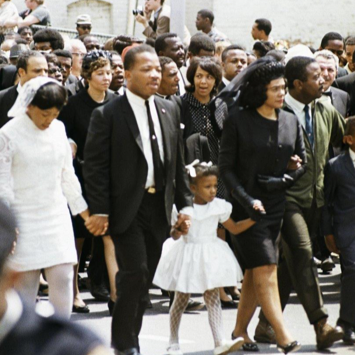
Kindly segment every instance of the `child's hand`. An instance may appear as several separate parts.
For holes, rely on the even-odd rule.
[[[172,228],[171,232],[171,236],[174,240],[178,240],[182,235],[182,232],[177,229],[173,228]]]
[[[190,220],[186,220],[182,222],[179,226],[180,227],[174,228],[177,230],[183,234],[183,235],[187,234],[191,225],[191,221]]]
[[[261,201],[259,200],[254,200],[253,207],[253,209],[259,211],[264,213],[262,214],[266,214],[264,207]]]

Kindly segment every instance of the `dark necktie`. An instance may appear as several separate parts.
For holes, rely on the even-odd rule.
[[[326,91],[328,92],[324,92],[322,95],[330,97],[331,103],[333,103],[332,92],[330,91]]]
[[[164,186],[164,171],[163,164],[160,157],[159,148],[157,137],[155,133],[154,126],[151,114],[148,99],[145,103],[147,110],[148,121],[150,134],[150,137],[152,153],[154,169],[155,189],[158,191],[162,191]]]
[[[314,137],[313,128],[310,115],[309,112],[309,106],[307,105],[306,104],[304,108],[305,114],[305,122],[306,132],[310,143],[312,148],[313,148],[314,144]]]

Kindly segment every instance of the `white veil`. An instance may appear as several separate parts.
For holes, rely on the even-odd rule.
[[[13,107],[9,110],[8,115],[10,117],[15,117],[26,113],[27,108],[32,101],[36,94],[39,89],[44,85],[48,83],[54,83],[60,86],[60,83],[52,78],[44,77],[37,77],[32,79],[25,83],[23,87],[22,87]]]

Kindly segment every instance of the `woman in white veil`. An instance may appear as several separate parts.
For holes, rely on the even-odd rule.
[[[68,208],[68,204],[73,215],[79,214],[86,220],[89,216],[87,205],[81,194],[81,188],[73,169],[71,150],[66,135],[64,125],[56,118],[67,100],[67,90],[51,78],[39,77],[31,80],[24,85],[9,115],[15,117],[0,130],[0,195],[16,214],[19,232],[16,249],[10,260],[10,267],[19,272],[20,276],[15,287],[23,297],[34,304],[38,289],[40,270],[44,268],[49,286],[49,299],[57,313],[69,318],[72,309],[73,295],[72,281],[73,277],[73,266],[77,261],[72,226]]]

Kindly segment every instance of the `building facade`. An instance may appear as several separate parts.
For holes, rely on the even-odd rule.
[[[355,34],[355,0],[262,0],[166,0],[167,5],[174,1],[179,3],[186,1],[186,24],[192,35],[196,33],[195,20],[197,11],[203,8],[207,8],[213,11],[215,15],[215,23],[219,30],[225,33],[233,43],[238,43],[250,49],[252,45],[251,28],[253,23],[256,18],[264,17],[269,19],[273,25],[272,37],[276,40],[285,39],[293,43],[303,42],[318,48],[322,37],[326,32],[333,31],[339,32],[345,37],[351,34]],[[75,29],[75,19],[80,14],[86,13],[91,15],[93,22],[93,32],[116,34],[134,34],[142,37],[142,25],[133,23],[135,22],[131,11],[139,5],[144,5],[144,0],[45,0],[45,3],[51,14],[52,20],[52,26]],[[23,0],[12,0],[20,10],[25,9]]]

